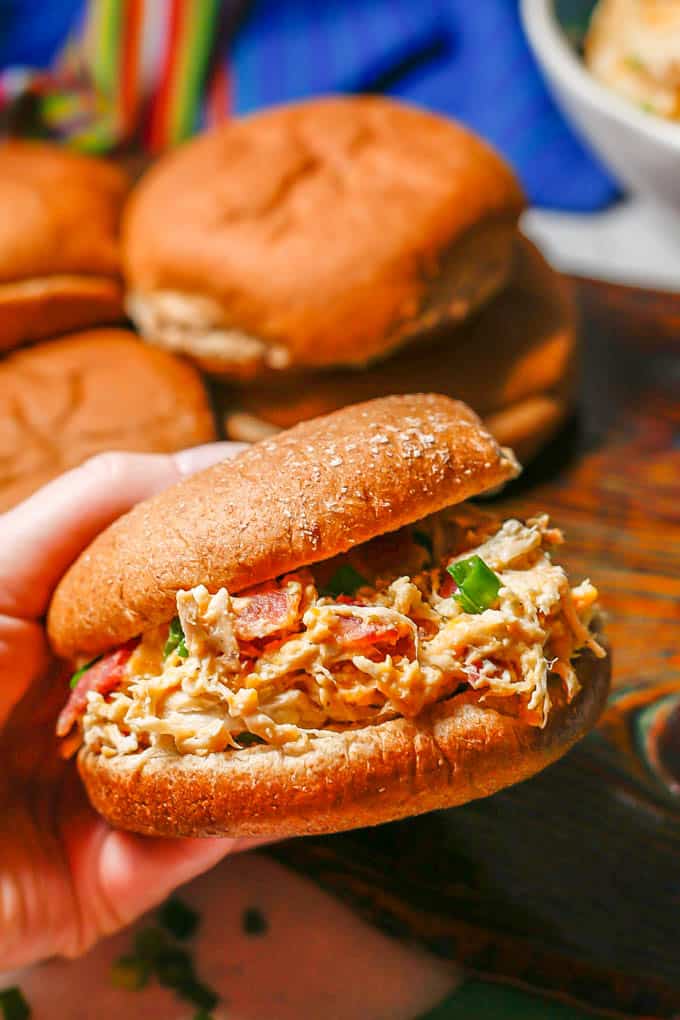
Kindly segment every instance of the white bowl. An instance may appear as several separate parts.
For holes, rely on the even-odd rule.
[[[530,44],[557,101],[573,124],[623,184],[665,206],[680,212],[680,125],[641,110],[632,103],[601,85],[592,75],[569,42],[556,14],[555,0],[521,0],[522,19]]]

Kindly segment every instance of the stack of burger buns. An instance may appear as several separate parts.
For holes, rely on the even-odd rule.
[[[512,171],[495,152],[465,128],[436,115],[380,97],[322,98],[273,109],[223,125],[163,157],[133,186],[118,166],[43,143],[10,141],[0,147],[0,349],[40,343],[0,363],[0,507],[6,508],[50,477],[101,448],[170,449],[215,438],[215,429],[202,375],[207,375],[220,429],[230,438],[249,442],[345,405],[395,392],[438,391],[463,400],[481,414],[495,436],[526,460],[551,437],[568,412],[574,374],[575,332],[572,306],[563,282],[516,229],[524,198]],[[134,327],[126,333],[94,328],[126,322]]]
[[[223,382],[218,391],[227,436],[249,441],[350,403],[395,392],[435,390],[464,399],[485,417],[497,437],[527,458],[552,435],[568,410],[574,363],[575,335],[572,307],[563,283],[516,229],[524,198],[512,171],[495,152],[464,128],[435,115],[379,97],[345,97],[299,103],[254,115],[194,140],[159,162],[134,190],[124,215],[122,241],[128,311],[145,340],[184,354]]]
[[[215,439],[213,416],[201,376],[194,366],[140,343],[132,331],[124,327],[124,289],[120,264],[119,228],[122,210],[130,185],[126,175],[114,163],[79,155],[51,144],[11,140],[0,145],[0,352],[5,356],[0,362],[0,511],[8,509],[51,478],[104,450],[170,451]]]

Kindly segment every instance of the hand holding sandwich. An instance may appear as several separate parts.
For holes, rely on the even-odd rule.
[[[0,972],[57,954],[74,955],[83,951],[100,936],[120,928],[162,899],[175,887],[209,867],[227,853],[244,845],[243,839],[155,840],[112,830],[88,804],[71,763],[64,763],[56,752],[54,721],[63,700],[63,685],[53,683],[57,666],[50,656],[42,622],[52,590],[68,565],[101,529],[140,500],[149,497],[187,475],[240,449],[237,444],[217,444],[169,456],[115,454],[98,457],[51,483],[26,502],[0,518],[0,847]]]

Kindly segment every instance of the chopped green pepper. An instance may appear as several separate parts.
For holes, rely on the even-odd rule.
[[[179,617],[174,617],[170,624],[168,636],[163,650],[164,658],[166,658],[175,651],[182,658],[188,657],[188,652],[185,637]]]
[[[367,580],[356,570],[349,564],[344,564],[337,569],[321,592],[322,595],[336,597],[340,595],[353,595],[357,589],[367,584]]]
[[[74,689],[83,675],[97,662],[103,657],[101,655],[96,657],[78,669],[72,676],[69,682],[70,689]]]
[[[498,577],[479,556],[475,555],[451,564],[446,568],[455,581],[458,587],[455,598],[466,613],[478,614],[489,608],[495,602],[502,583]]]
[[[3,1020],[27,1020],[31,1015],[31,1009],[18,986],[12,986],[0,991],[0,1009],[2,1013]]]
[[[213,1020],[212,1015],[207,1011],[203,1009],[199,1009],[194,1015],[193,1020]]]

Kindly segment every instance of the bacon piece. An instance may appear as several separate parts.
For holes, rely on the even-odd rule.
[[[268,582],[251,589],[232,600],[236,615],[235,622],[235,633],[239,641],[247,642],[267,637],[293,628],[298,621],[301,598],[300,589],[280,586],[273,582]]]
[[[402,635],[397,627],[369,622],[359,617],[342,615],[337,617],[337,623],[334,630],[334,634],[339,644],[348,647],[361,647],[379,644],[396,644]]]
[[[56,730],[57,736],[64,737],[69,733],[73,726],[84,712],[87,705],[87,695],[89,691],[95,691],[105,696],[115,690],[120,684],[123,678],[126,665],[138,641],[132,641],[103,657],[82,674],[76,686],[71,693],[67,703],[58,718]]]
[[[445,569],[443,578],[439,587],[438,595],[442,598],[448,598],[458,590],[458,586],[452,575]]]

